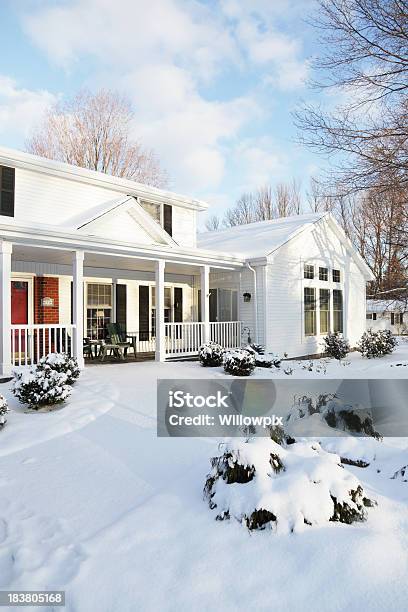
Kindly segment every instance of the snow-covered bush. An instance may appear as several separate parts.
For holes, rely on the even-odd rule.
[[[250,343],[246,348],[247,350],[251,349],[256,353],[260,355],[264,355],[265,353],[265,347],[262,345],[255,343]]]
[[[66,384],[73,385],[80,375],[80,371],[77,360],[66,353],[50,353],[46,356],[41,358],[37,366],[37,370],[45,370],[49,368],[60,373],[66,374],[67,377]]]
[[[390,330],[381,330],[375,331],[371,329],[364,333],[357,346],[359,351],[365,357],[370,358],[381,357],[393,352],[398,343],[396,338],[392,334]]]
[[[224,353],[223,362],[224,371],[229,374],[236,376],[249,376],[254,370],[256,366],[256,362],[253,353],[242,349],[240,350],[228,351]]]
[[[314,435],[330,435],[328,428],[335,429],[353,434],[365,435],[380,439],[381,435],[375,430],[371,411],[359,404],[349,404],[337,398],[335,394],[320,394],[315,397],[306,395],[297,398],[289,414],[286,419],[286,422],[291,424],[291,430],[295,435],[310,434],[312,431]]]
[[[202,366],[207,367],[214,367],[222,365],[224,350],[220,344],[210,341],[200,346],[199,353],[199,360]]]
[[[6,398],[2,395],[0,393],[0,429],[4,427],[7,421],[6,416],[7,412],[9,411],[8,404]]]
[[[71,388],[67,383],[67,374],[59,372],[48,367],[44,369],[31,369],[26,372],[15,372],[12,390],[14,394],[21,403],[26,404],[33,409],[38,409],[44,406],[57,404],[63,402],[70,394]]]
[[[323,339],[325,347],[325,351],[330,357],[340,361],[340,360],[345,358],[350,351],[350,346],[348,341],[338,332],[333,333],[329,332]]]
[[[281,364],[282,359],[277,355],[270,353],[265,354],[265,350],[263,346],[253,343],[248,345],[243,349],[249,352],[254,355],[255,359],[255,363],[256,367],[270,368],[273,367],[279,368]]]
[[[236,438],[226,442],[222,455],[211,458],[212,471],[208,474],[204,489],[204,496],[208,501],[210,509],[217,511],[216,520],[236,519],[250,530],[274,528],[281,532],[291,532],[336,521],[349,524],[367,519],[366,508],[375,504],[364,495],[363,488],[357,478],[340,464],[340,456],[323,450],[317,442],[298,442],[284,447],[267,438],[256,438],[246,442]]]

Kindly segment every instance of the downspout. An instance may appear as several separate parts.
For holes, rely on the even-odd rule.
[[[257,321],[258,317],[257,306],[257,283],[256,272],[254,268],[247,262],[245,264],[248,269],[253,273],[254,279],[254,337],[253,341],[258,342],[258,338],[257,327],[258,329]]]

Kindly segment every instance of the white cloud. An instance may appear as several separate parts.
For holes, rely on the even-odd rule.
[[[91,85],[107,85],[121,89],[131,95],[137,112],[134,134],[146,145],[155,149],[169,173],[174,187],[178,189],[217,191],[232,157],[233,150],[253,120],[260,117],[262,103],[255,90],[220,98],[206,94],[208,86],[219,85],[222,92],[224,75],[233,73],[237,82],[241,74],[257,75],[259,85],[287,91],[299,87],[307,72],[307,64],[302,57],[302,45],[298,39],[281,29],[281,23],[298,14],[299,2],[294,0],[222,0],[214,5],[192,0],[76,0],[59,4],[44,2],[36,5],[36,10],[25,14],[23,18],[24,28],[35,44],[45,52],[51,61],[70,71],[89,57],[96,68]],[[253,144],[253,150],[245,150],[249,176],[254,176],[256,166],[259,176],[265,176],[273,166],[277,153],[269,153],[263,145]]]
[[[149,65],[131,73],[124,78],[121,84],[126,91],[133,91],[138,118],[135,128],[135,134],[159,151],[169,170],[171,176],[176,184],[183,182],[186,188],[205,189],[213,189],[221,182],[224,173],[226,148],[239,132],[243,125],[259,113],[257,103],[249,97],[238,98],[225,102],[209,101],[200,96],[189,73],[185,70],[169,65]],[[143,95],[137,94],[143,90]]]
[[[282,151],[278,150],[276,144],[269,139],[264,138],[257,140],[249,139],[241,142],[235,150],[236,163],[242,167],[242,175],[243,179],[240,186],[240,191],[252,191],[264,185],[274,184],[279,180],[284,180],[291,175],[291,166],[286,154]]]
[[[42,116],[45,110],[56,101],[56,97],[48,91],[42,90],[35,91],[21,88],[14,80],[7,76],[0,75],[0,136],[3,141],[8,140],[19,140],[27,138],[34,127]]]

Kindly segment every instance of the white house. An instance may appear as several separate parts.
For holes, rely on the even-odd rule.
[[[154,353],[157,359],[195,355],[202,341],[213,339],[228,347],[239,347],[249,336],[272,351],[298,356],[322,352],[321,338],[329,330],[340,330],[354,343],[365,329],[365,285],[372,275],[331,215],[308,215],[249,225],[197,236],[197,215],[208,206],[200,201],[126,180],[0,147],[0,374],[9,374],[14,364],[34,363],[49,350],[72,351],[82,366],[84,337],[96,343],[107,336],[107,326],[117,322],[127,334],[136,353]]]
[[[379,330],[382,329],[387,329],[398,335],[408,333],[408,315],[407,313],[408,307],[406,302],[399,300],[391,300],[369,299],[366,306],[366,323],[367,329]]]

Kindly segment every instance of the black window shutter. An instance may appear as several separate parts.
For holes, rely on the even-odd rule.
[[[391,325],[395,325],[394,324],[395,317],[393,311],[391,314]]]
[[[139,340],[149,340],[149,286],[144,286],[140,285],[139,288]]]
[[[0,166],[0,214],[6,216],[14,216],[15,185],[15,169],[10,167]]]
[[[181,287],[175,287],[174,290],[174,322],[182,322],[183,320],[183,291]]]
[[[122,333],[126,333],[127,317],[126,319],[127,301],[127,286],[124,284],[116,284],[116,323],[119,324]]]
[[[172,236],[172,206],[170,205],[164,204],[163,207],[163,225],[166,232],[171,236]]]
[[[217,303],[218,299],[217,296],[218,290],[216,289],[211,289],[209,299],[209,319],[211,322],[215,322],[218,320],[217,313]]]

